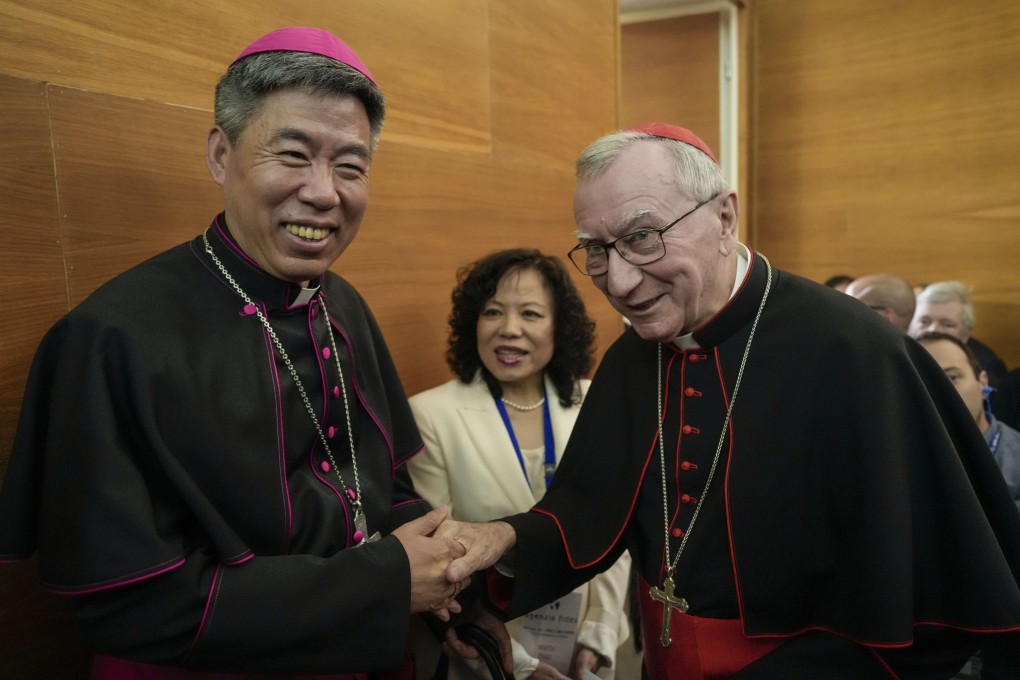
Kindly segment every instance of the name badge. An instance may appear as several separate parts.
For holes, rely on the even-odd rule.
[[[529,613],[519,619],[521,631],[517,639],[531,655],[549,664],[564,674],[568,672],[574,651],[579,624],[580,607],[582,598],[581,593],[572,592],[557,600]]]

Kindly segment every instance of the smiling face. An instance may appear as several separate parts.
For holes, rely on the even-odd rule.
[[[367,206],[370,161],[370,126],[363,104],[354,96],[319,95],[289,88],[268,94],[259,113],[233,146],[219,127],[211,130],[207,145],[207,162],[213,178],[223,188],[227,226],[240,247],[269,274],[284,281],[304,284],[324,273],[353,240],[358,231]]]
[[[736,271],[736,226],[738,210],[736,194],[726,191],[691,214],[663,234],[666,253],[660,260],[641,266],[630,264],[610,248],[608,272],[591,278],[617,311],[624,315],[642,338],[664,342],[695,329],[710,319],[728,301]],[[682,194],[678,187],[676,160],[664,145],[653,140],[640,140],[624,148],[606,172],[597,177],[578,181],[573,208],[581,243],[606,243],[639,229],[659,229],[697,205],[697,201]]]
[[[508,272],[499,282],[493,296],[482,306],[477,323],[477,347],[482,364],[500,383],[506,395],[521,394],[529,398],[541,393],[544,371],[554,354],[554,313],[552,296],[540,274],[534,268]]]

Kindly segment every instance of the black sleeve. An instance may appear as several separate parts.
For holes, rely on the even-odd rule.
[[[626,547],[620,541],[600,559],[581,568],[573,566],[565,548],[561,534],[554,520],[548,515],[534,511],[530,511],[502,519],[514,528],[517,538],[516,545],[511,553],[513,572],[511,602],[508,610],[503,611],[511,618],[523,615],[561,597],[614,565]],[[503,609],[498,603],[499,598],[494,598],[491,587],[488,595],[498,609]]]
[[[309,555],[259,556],[237,566],[222,566],[205,554],[193,553],[181,567],[142,582],[75,598],[75,618],[91,647],[97,651],[137,661],[178,665],[196,669],[270,673],[330,673],[386,670],[399,665],[403,659],[409,622],[410,576],[406,555],[397,538],[387,537],[366,546],[344,550],[327,559]]]

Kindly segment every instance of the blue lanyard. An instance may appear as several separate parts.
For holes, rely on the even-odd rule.
[[[548,488],[555,469],[555,450],[548,398],[547,398],[543,407],[544,425],[545,465],[544,464],[546,488]],[[505,407],[500,399],[494,398],[498,410],[502,418],[529,488],[531,487],[524,459],[507,412]]]
[[[1002,430],[1000,427],[996,432],[992,440],[989,444],[989,447],[992,454],[996,452],[1002,432]]]

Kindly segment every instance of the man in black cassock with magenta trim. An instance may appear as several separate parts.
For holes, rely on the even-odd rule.
[[[346,44],[323,29],[293,27],[270,32],[241,52],[217,86],[215,124],[207,139],[207,165],[223,191],[225,208],[200,235],[112,279],[59,321],[43,339],[32,368],[0,506],[0,562],[27,558],[38,549],[40,578],[53,591],[72,596],[77,624],[94,656],[90,680],[226,680],[312,677],[323,680],[411,677],[405,654],[411,613],[459,611],[453,599],[467,582],[447,583],[445,568],[464,549],[453,541],[429,536],[445,515],[424,503],[414,491],[405,463],[423,447],[392,359],[367,304],[350,284],[329,269],[358,233],[367,205],[369,173],[383,123],[386,103],[369,70]]]
[[[628,329],[606,352],[548,493],[532,511],[487,524],[444,524],[439,531],[465,543],[469,552],[450,566],[450,579],[504,560],[484,572],[490,603],[508,617],[529,611],[606,569],[627,548],[636,567],[644,636],[644,676],[653,680],[807,678],[949,678],[979,647],[1009,669],[1020,647],[1020,518],[978,428],[954,389],[925,350],[855,299],[786,272],[737,240],[738,199],[709,148],[688,129],[655,122],[598,139],[580,156],[574,206],[579,243],[568,255],[628,321]]]

